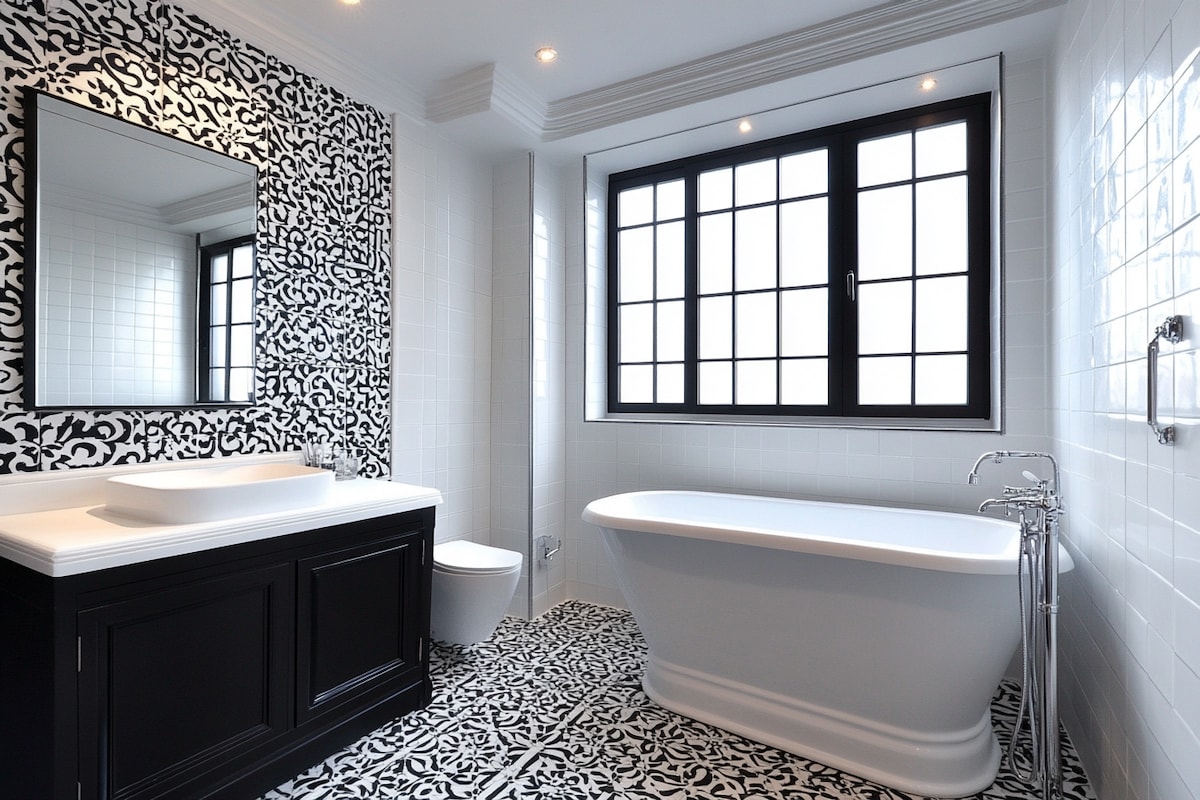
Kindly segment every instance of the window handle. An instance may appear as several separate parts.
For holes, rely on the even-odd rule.
[[[846,282],[846,293],[851,302],[856,301],[856,290],[855,286],[856,280],[855,275],[853,271],[848,271],[845,276]]]

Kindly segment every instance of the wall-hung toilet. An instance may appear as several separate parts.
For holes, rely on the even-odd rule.
[[[512,598],[521,574],[522,553],[458,540],[435,545],[432,584],[431,635],[434,639],[464,645],[477,643],[489,637],[500,623]]]

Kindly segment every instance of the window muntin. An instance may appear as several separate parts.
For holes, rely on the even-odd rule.
[[[609,410],[613,412],[958,418],[988,419],[990,408],[989,96],[979,96],[610,176],[609,360]]]

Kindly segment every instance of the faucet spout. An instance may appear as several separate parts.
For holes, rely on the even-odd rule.
[[[999,464],[1008,459],[1019,458],[1038,458],[1048,460],[1052,466],[1053,478],[1053,489],[1056,494],[1061,490],[1059,470],[1057,462],[1051,454],[1027,451],[993,451],[982,454],[977,460],[968,476],[968,484],[977,485],[979,481],[978,471],[982,464],[989,459],[995,464]]]

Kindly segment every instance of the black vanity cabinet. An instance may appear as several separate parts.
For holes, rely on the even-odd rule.
[[[0,678],[14,702],[0,702],[0,797],[62,800],[249,800],[316,763],[363,734],[430,701],[427,650],[434,511],[427,508],[207,551],[53,579],[0,558]]]

